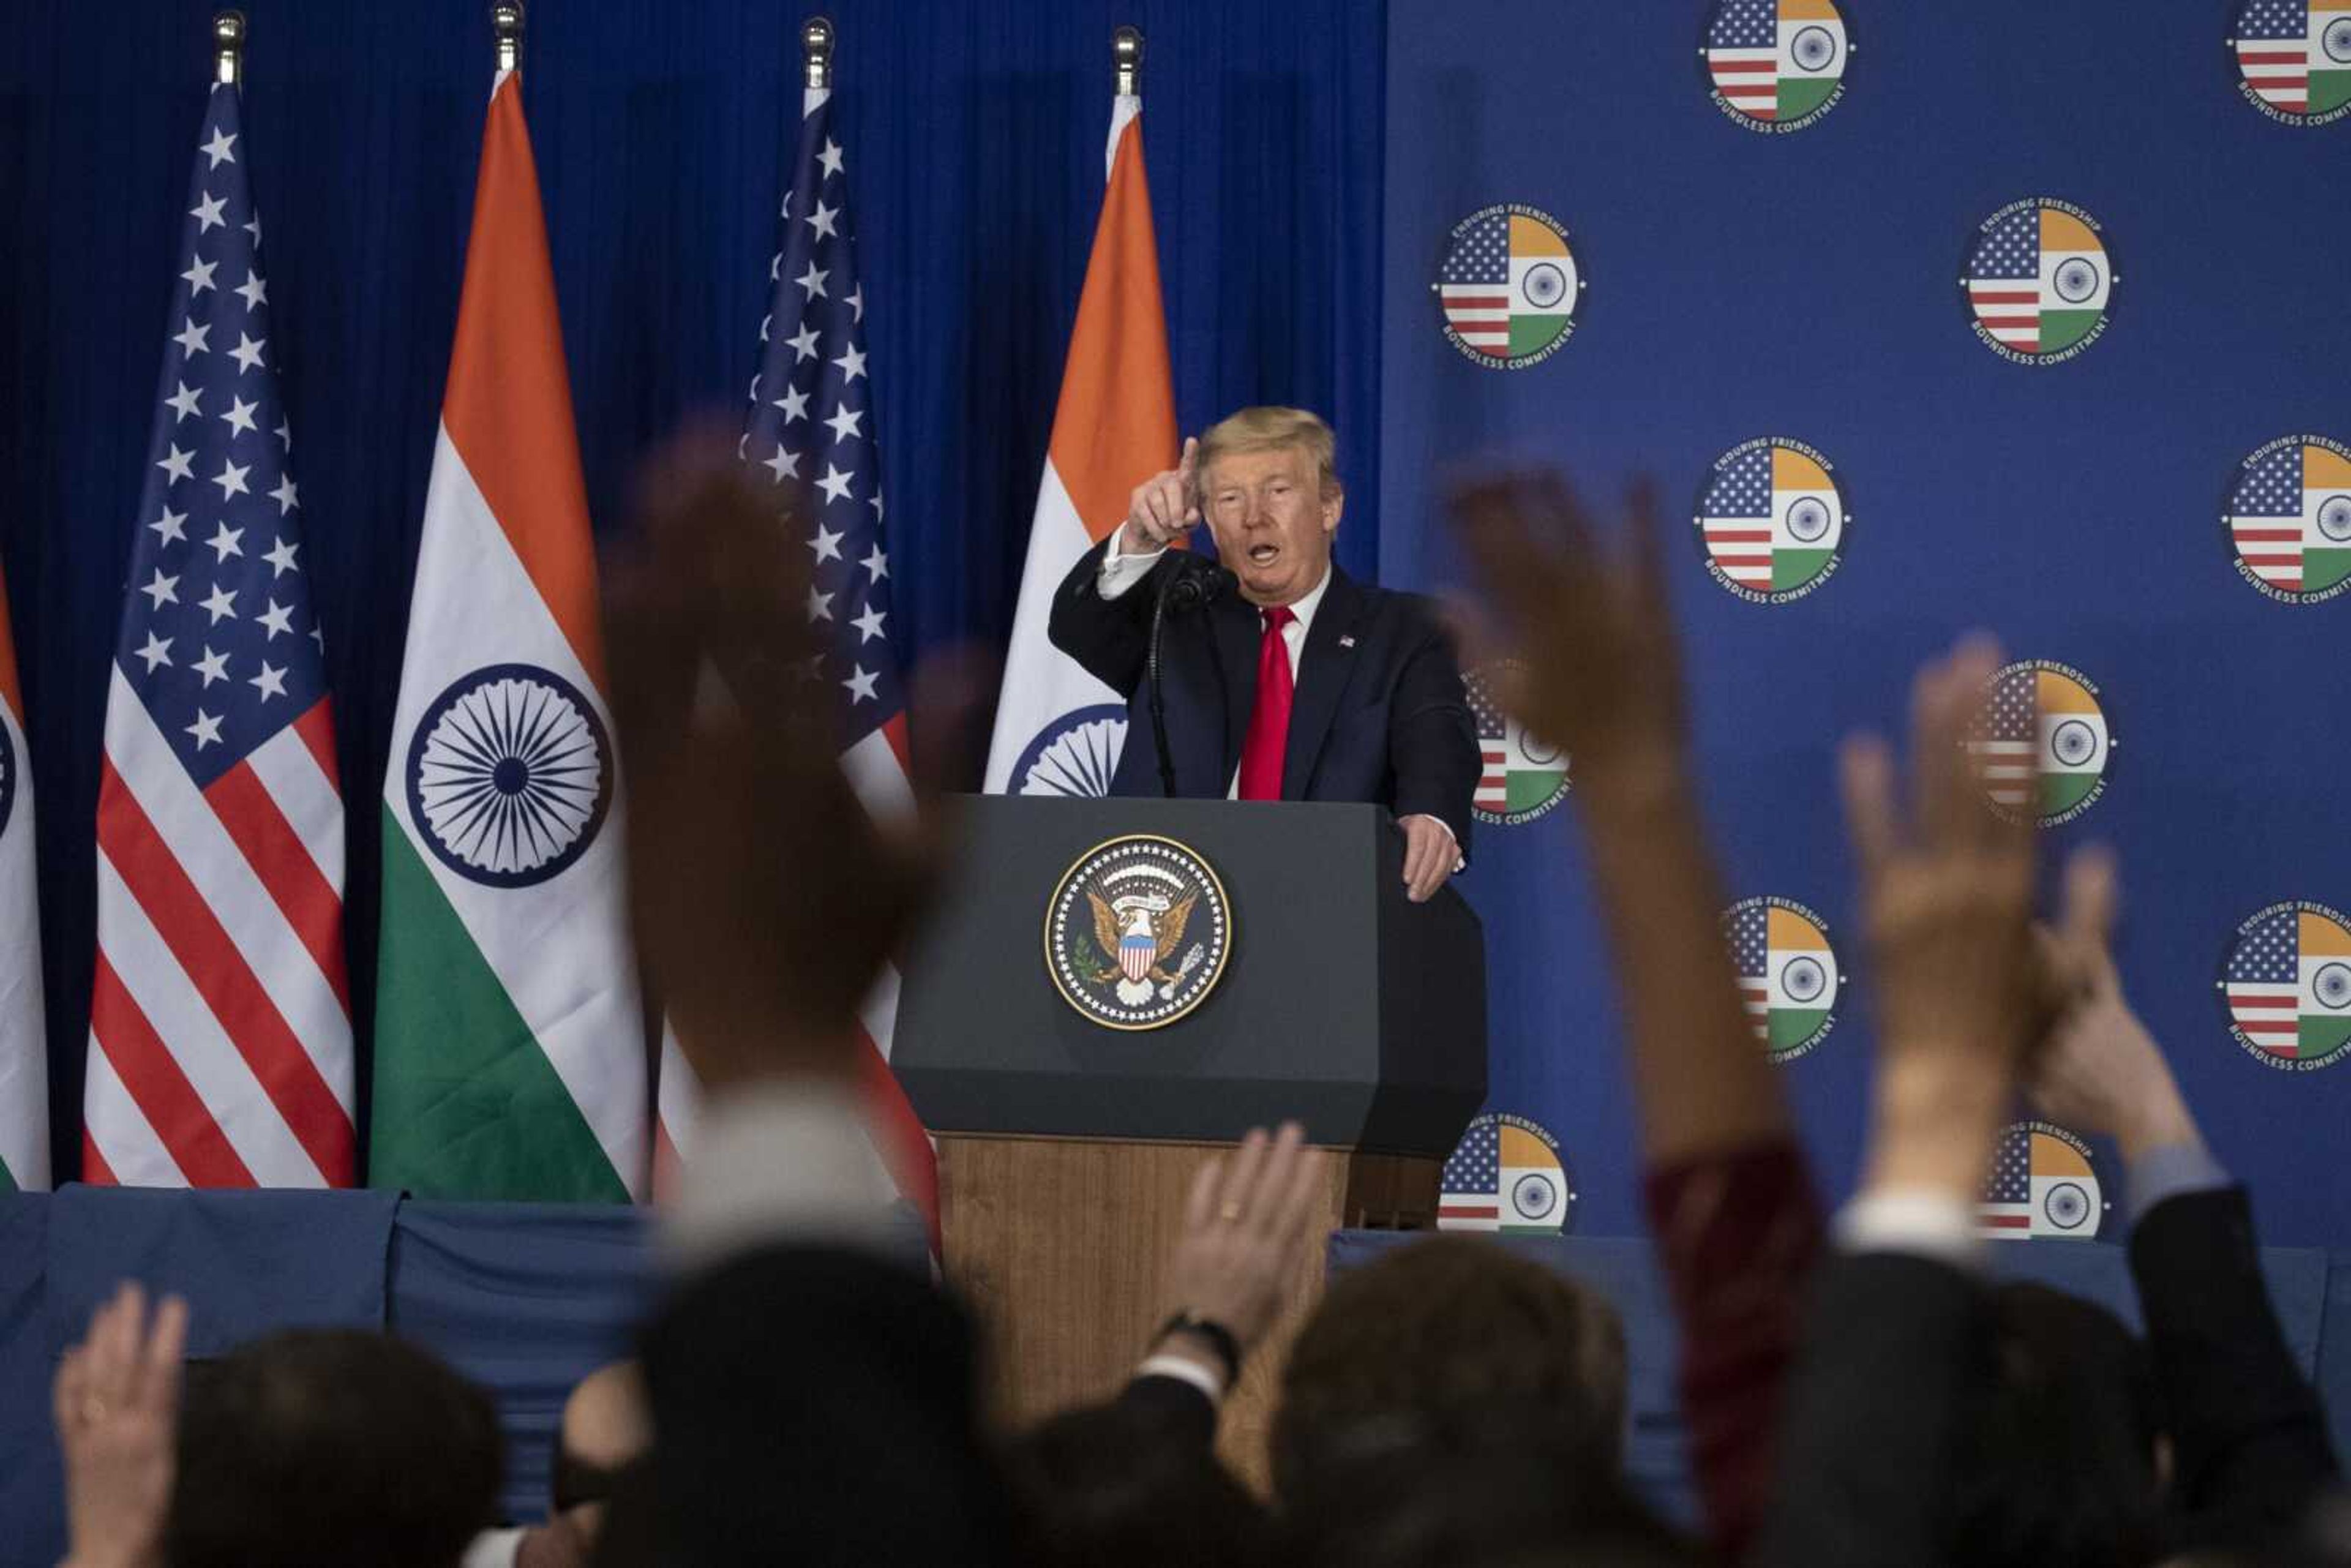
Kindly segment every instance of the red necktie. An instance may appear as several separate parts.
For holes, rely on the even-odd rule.
[[[1282,631],[1296,616],[1284,605],[1263,611],[1264,626],[1259,652],[1255,705],[1246,737],[1239,770],[1238,798],[1246,800],[1271,800],[1281,799],[1285,752],[1294,692],[1293,674]]]

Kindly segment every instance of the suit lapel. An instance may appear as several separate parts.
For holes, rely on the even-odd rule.
[[[1284,758],[1282,798],[1301,800],[1354,668],[1353,639],[1341,646],[1342,638],[1352,632],[1364,607],[1360,591],[1333,564],[1328,588],[1309,627],[1301,657]]]
[[[1235,593],[1221,597],[1211,606],[1215,637],[1215,653],[1225,696],[1225,742],[1220,772],[1211,783],[1214,796],[1221,797],[1230,784],[1240,758],[1256,697],[1257,660],[1261,635],[1261,621],[1257,611]]]

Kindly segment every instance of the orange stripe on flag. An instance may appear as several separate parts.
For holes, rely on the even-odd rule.
[[[1175,465],[1177,442],[1158,267],[1138,119],[1125,127],[1112,168],[1071,337],[1050,448],[1050,460],[1092,539],[1102,539],[1123,519],[1133,489],[1148,476]]]
[[[601,689],[604,684],[595,570],[586,500],[540,198],[517,73],[509,73],[496,85],[489,110],[443,419],[455,447],[580,664]]]

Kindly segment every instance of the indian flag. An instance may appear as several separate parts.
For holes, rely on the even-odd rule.
[[[47,1189],[49,1181],[45,1020],[35,859],[33,795],[22,716],[22,698],[9,622],[5,580],[0,580],[0,1192]]]
[[[1106,796],[1124,741],[1126,696],[1098,681],[1048,640],[1052,595],[1075,561],[1123,522],[1134,487],[1177,462],[1176,427],[1155,245],[1144,160],[1139,94],[1115,95],[1106,154],[1106,189],[1074,325],[1032,526],[983,786],[990,793]]]
[[[627,1202],[642,1193],[646,1160],[646,1039],[626,914],[620,787],[605,699],[593,553],[538,184],[516,72],[500,72],[491,98],[451,367],[428,491],[383,799],[383,863],[370,1182],[425,1196]]]
[[[2110,745],[2105,718],[2095,695],[2077,679],[2057,671],[2044,668],[2034,673],[2040,747],[2036,759],[2038,810],[2042,816],[2058,816],[2083,801],[2097,787],[2105,768]]]
[[[2312,117],[2333,113],[2351,105],[2351,0],[2314,0],[2309,8],[2308,35],[2309,63],[2305,112]]]

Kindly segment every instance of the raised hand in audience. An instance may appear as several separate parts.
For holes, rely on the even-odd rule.
[[[644,484],[636,548],[608,574],[607,611],[615,714],[627,786],[632,907],[639,958],[677,1023],[681,1044],[705,1086],[714,1090],[768,1071],[848,1071],[860,1004],[925,907],[938,863],[937,838],[927,812],[883,825],[861,803],[839,765],[833,685],[818,674],[824,647],[799,608],[810,601],[809,557],[789,517],[779,526],[771,491],[751,486],[728,441],[687,436],[653,463]]]
[[[185,1303],[176,1296],[164,1297],[150,1314],[141,1287],[126,1282],[94,1313],[85,1340],[67,1351],[54,1381],[54,1416],[65,1467],[69,1552],[66,1568],[143,1568],[162,1562],[162,1541],[174,1479],[176,1425],[188,1316]]]
[[[1251,1128],[1233,1153],[1207,1159],[1196,1173],[1183,1214],[1183,1228],[1165,1265],[1165,1318],[1206,1325],[1170,1331],[1155,1346],[1156,1354],[1178,1356],[1209,1372],[1227,1393],[1241,1360],[1264,1339],[1304,1269],[1323,1171],[1321,1153],[1306,1147],[1301,1124],[1288,1121],[1270,1139],[1264,1128]],[[1229,1347],[1217,1338],[1218,1329],[1232,1338]]]

